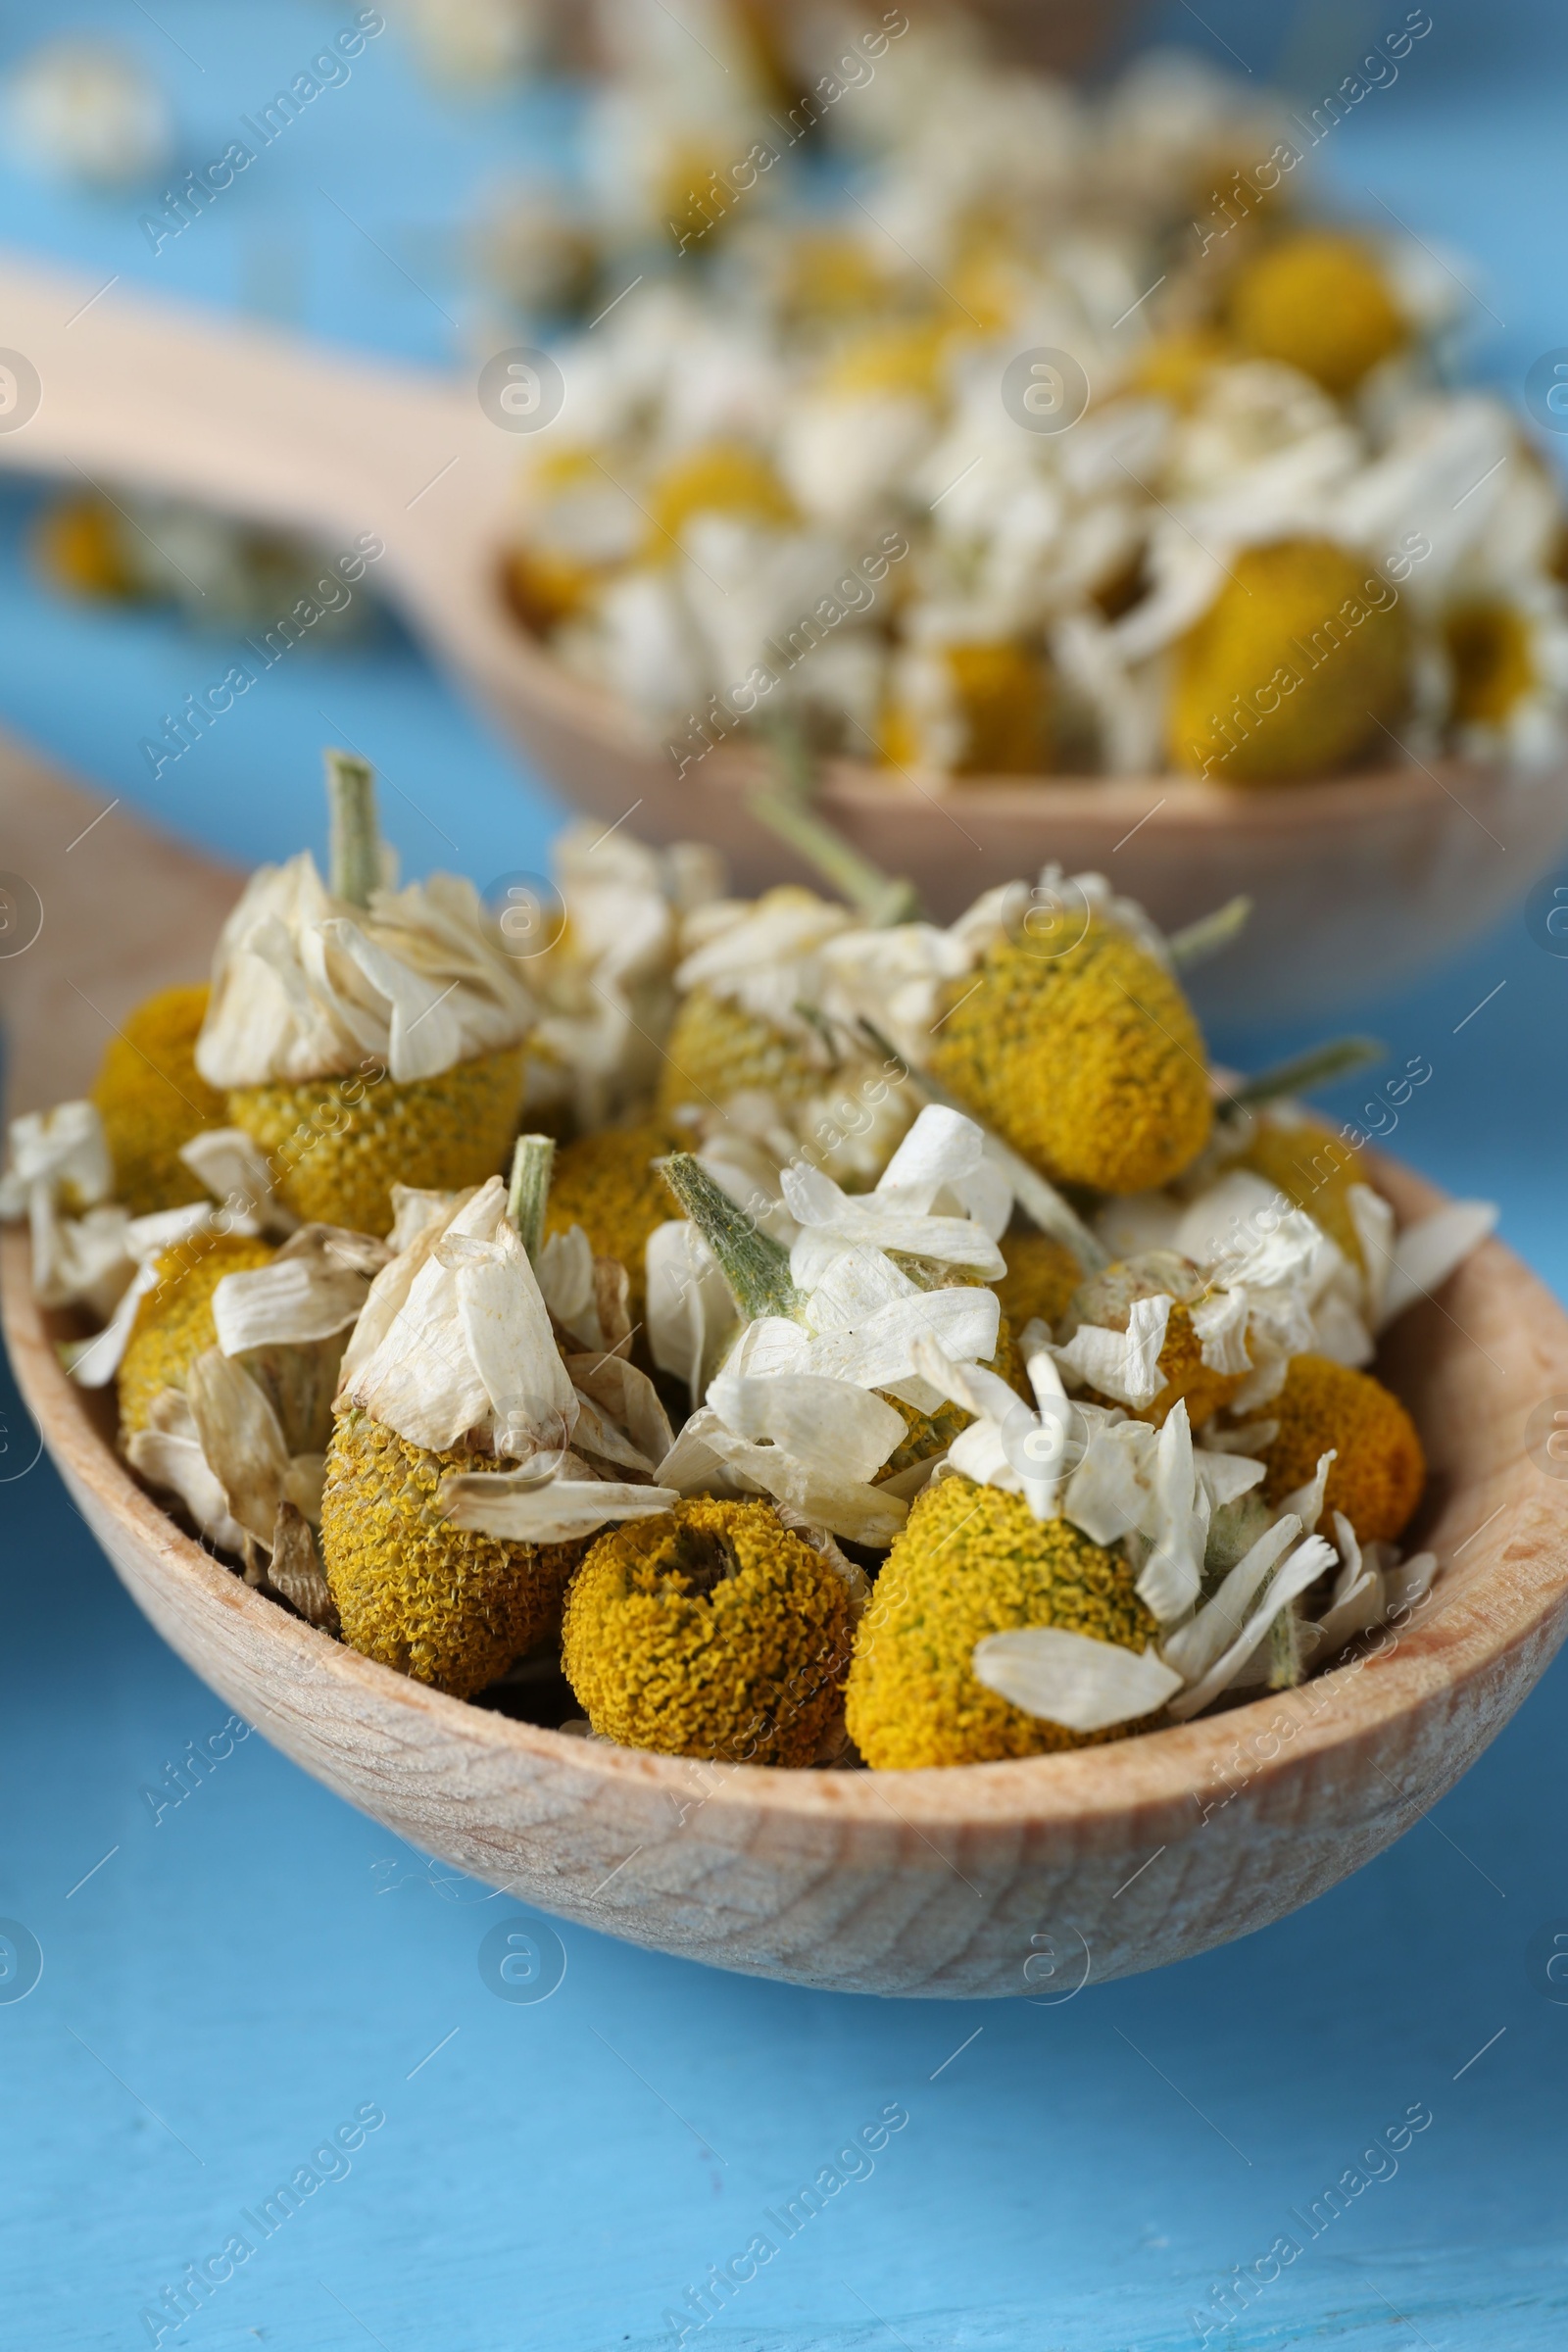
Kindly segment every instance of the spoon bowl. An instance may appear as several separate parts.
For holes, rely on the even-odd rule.
[[[1431,1300],[1401,1318],[1380,1366],[1412,1410],[1433,1469],[1414,1540],[1437,1550],[1442,1569],[1432,1594],[1405,1622],[1371,1635],[1307,1684],[1182,1726],[1060,1755],[910,1773],[772,1770],[662,1756],[573,1737],[448,1698],[353,1652],[263,1597],[195,1542],[137,1484],[112,1448],[113,1399],[73,1388],[53,1348],[66,1326],[33,1302],[24,1233],[0,1241],[0,1304],[22,1393],[68,1492],[146,1617],[219,1696],[326,1786],[420,1848],[551,1913],[649,1947],[731,1970],[837,1990],[911,1996],[1068,1998],[1084,1984],[1168,1964],[1272,1923],[1370,1860],[1432,1807],[1519,1707],[1568,1632],[1568,1532],[1549,1459],[1526,1450],[1531,1418],[1568,1391],[1568,1318],[1507,1249],[1487,1242]],[[1432,1187],[1386,1160],[1374,1172],[1403,1220],[1439,1203]]]
[[[472,380],[372,364],[0,255],[0,308],[8,340],[38,375],[37,409],[0,435],[0,466],[175,496],[304,532],[338,553],[368,532],[385,548],[370,571],[435,656],[556,787],[607,826],[630,818],[648,840],[704,839],[726,852],[737,888],[750,892],[801,870],[749,811],[748,792],[765,773],[761,753],[724,741],[687,768],[612,699],[572,675],[514,617],[500,586],[521,438],[490,420]],[[1489,927],[1568,846],[1568,767],[1529,775],[1445,759],[1293,786],[1247,788],[1175,777],[957,779],[830,761],[820,788],[823,812],[886,871],[912,879],[932,916],[949,921],[990,885],[1058,860],[1067,871],[1097,869],[1175,930],[1244,892],[1255,906],[1249,928],[1196,982],[1201,1006],[1239,1005],[1257,1017],[1323,1010],[1413,976]]]

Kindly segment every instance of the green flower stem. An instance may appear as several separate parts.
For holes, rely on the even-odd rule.
[[[732,1200],[691,1153],[676,1152],[655,1163],[684,1215],[698,1228],[713,1254],[744,1315],[753,1320],[771,1315],[794,1316],[805,1301],[791,1278],[789,1251],[760,1229],[753,1218]]]
[[[376,818],[374,775],[368,763],[349,753],[330,749],[324,754],[330,812],[330,886],[333,896],[351,906],[367,908],[381,880],[381,848]]]
[[[508,1216],[520,1237],[530,1263],[536,1263],[544,1239],[544,1228],[556,1145],[552,1136],[535,1134],[518,1136],[514,1147],[508,1197]]]
[[[777,780],[751,793],[748,804],[753,814],[790,847],[875,928],[891,927],[919,915],[920,902],[913,883],[889,877],[847,839],[817,808],[815,763],[799,726],[789,719],[778,719],[768,729],[776,752]]]
[[[1252,911],[1252,901],[1246,894],[1235,897],[1219,908],[1168,937],[1167,945],[1173,963],[1179,971],[1193,968],[1221,953],[1244,929]]]
[[[1285,1097],[1312,1091],[1384,1059],[1387,1049],[1373,1039],[1350,1036],[1322,1044],[1248,1079],[1235,1089],[1229,1100],[1229,1106],[1250,1107]]]

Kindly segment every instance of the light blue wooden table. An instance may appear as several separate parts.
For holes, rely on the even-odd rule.
[[[855,2002],[713,1975],[564,1930],[565,1980],[546,2002],[504,1999],[483,1940],[516,1906],[432,1869],[253,1739],[224,1740],[225,1711],[141,1623],[5,1396],[0,1476],[0,1913],[22,1926],[0,1965],[43,1974],[0,1976],[0,2300],[6,2342],[72,2352],[151,2341],[143,2313],[207,2264],[205,2299],[164,2344],[318,2352],[596,2352],[685,2341],[722,2352],[878,2352],[891,2345],[1083,2352],[1296,2344],[1555,2352],[1568,2338],[1568,2009],[1549,1998],[1539,1938],[1568,1920],[1566,1668],[1558,1668],[1470,1777],[1378,1865],[1276,1929],[1197,1962],[1051,2006]],[[402,643],[298,663],[151,790],[134,748],[147,723],[204,674],[209,651],[164,620],[86,617],[40,594],[21,568],[26,499],[0,499],[0,718],[131,802],[241,860],[318,841],[318,746],[326,733],[361,742],[398,783],[433,791],[464,868],[538,865],[561,811]],[[443,228],[517,141],[559,142],[561,108],[517,103],[465,117],[422,102],[389,34],[253,185],[154,263],[127,208],[48,196],[0,166],[6,237],[223,306],[295,281],[305,322],[364,345],[438,360],[451,330],[315,189],[323,185],[418,276],[439,270]],[[1544,5],[1434,4],[1438,22],[1399,84],[1362,105],[1329,159],[1341,185],[1481,256],[1494,324],[1476,367],[1515,386],[1538,352],[1564,342],[1564,28]],[[1416,992],[1360,1017],[1436,1071],[1394,1143],[1439,1181],[1501,1200],[1504,1235],[1567,1291],[1568,973],[1515,920]],[[354,13],[283,0],[122,0],[94,8],[58,1],[47,21],[108,24],[171,76],[193,154]],[[1338,74],[1404,10],[1327,7],[1297,35],[1303,74]],[[793,2237],[764,2221],[889,2109],[907,2119]],[[1276,11],[1210,0],[1201,24],[1172,0],[1170,29],[1231,46],[1261,74],[1277,44]],[[703,2328],[687,2296],[761,2231],[780,2248]],[[387,814],[411,868],[453,855],[392,795]],[[1285,2238],[1302,2248],[1244,2309],[1224,2288]],[[180,1758],[211,1736],[226,1755],[176,1804]],[[3,55],[36,36],[44,12],[0,8]],[[1296,1041],[1219,1036],[1237,1058]]]

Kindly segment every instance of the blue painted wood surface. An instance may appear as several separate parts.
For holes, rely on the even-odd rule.
[[[1464,1783],[1387,1857],[1290,1922],[1198,1962],[1054,2005],[855,2002],[717,1976],[564,1930],[565,1978],[547,2001],[510,2000],[484,1942],[518,1907],[430,1866],[248,1738],[143,1625],[67,1502],[11,1392],[0,1402],[0,1912],[37,1941],[43,1976],[24,2001],[0,1999],[0,2300],[8,2342],[70,2349],[146,2344],[145,2311],[236,2237],[252,2248],[165,2344],[502,2352],[676,2344],[738,2352],[878,2352],[893,2344],[1083,2352],[1296,2344],[1555,2352],[1568,2337],[1567,2008],[1551,2000],[1541,1937],[1568,1925],[1562,1666]],[[124,798],[241,860],[318,840],[318,744],[348,735],[386,766],[388,822],[411,870],[444,858],[478,876],[540,862],[561,811],[394,633],[361,653],[301,659],[153,788],[135,751],[148,722],[207,675],[215,649],[163,619],[87,616],[39,592],[22,566],[29,499],[0,497],[0,718]],[[472,192],[522,148],[559,149],[564,107],[531,99],[460,112],[427,104],[390,33],[226,204],[154,261],[129,207],[45,194],[0,161],[3,234],[59,257],[224,307],[281,298],[315,330],[410,358],[446,357],[451,327],[316,190],[324,186],[452,308],[441,257]],[[1396,87],[1368,99],[1322,159],[1349,202],[1380,196],[1423,233],[1480,256],[1489,320],[1475,369],[1513,387],[1538,352],[1568,340],[1562,256],[1564,26],[1544,4],[1491,8],[1446,7]],[[1568,1293],[1563,1199],[1568,972],[1516,919],[1418,990],[1358,1017],[1435,1070],[1393,1144],[1436,1179],[1501,1200],[1504,1235]],[[354,13],[289,0],[123,0],[90,9],[70,0],[46,21],[108,25],[169,76],[194,157]],[[1346,72],[1384,16],[1325,5],[1290,35],[1299,86]],[[1173,0],[1165,29],[1233,48],[1261,74],[1281,48],[1281,11],[1210,0],[1200,25]],[[687,2296],[760,2235],[777,2247],[701,2329]],[[1245,2305],[1226,2286],[1285,2238],[1301,2247]],[[38,35],[41,11],[0,7],[0,65]],[[223,1756],[175,1802],[181,1756],[213,1736]],[[774,2217],[822,2176],[845,2178],[794,2230]],[[888,2111],[906,2118],[871,2158],[839,2154]],[[1215,1044],[1247,1059],[1297,1041],[1236,1033]]]

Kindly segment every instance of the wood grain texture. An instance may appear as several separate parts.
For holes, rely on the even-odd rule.
[[[164,491],[307,530],[336,550],[372,529],[387,551],[370,577],[393,596],[426,643],[554,782],[608,824],[636,809],[637,830],[653,840],[701,837],[727,852],[738,887],[749,892],[791,871],[790,858],[749,815],[745,797],[759,760],[722,743],[686,771],[611,698],[573,678],[512,620],[498,588],[522,440],[494,426],[479,409],[474,382],[338,357],[233,320],[222,321],[0,255],[0,305],[10,342],[30,357],[44,385],[40,410],[24,427],[0,435],[0,465]],[[955,780],[830,762],[822,784],[826,812],[882,864],[916,881],[935,915],[951,920],[987,886],[1058,858],[1068,870],[1102,869],[1173,929],[1245,890],[1257,907],[1250,932],[1198,983],[1200,998],[1245,1002],[1255,1015],[1328,1005],[1409,975],[1485,928],[1568,844],[1568,768],[1527,778],[1445,760],[1313,784],[1251,790],[1175,777]]]
[[[1372,1859],[1451,1786],[1528,1694],[1568,1631],[1568,1541],[1562,1492],[1523,1452],[1524,1423],[1543,1397],[1568,1390],[1568,1318],[1509,1250],[1491,1242],[1399,1327],[1385,1366],[1411,1407],[1434,1464],[1431,1492],[1415,1534],[1444,1563],[1437,1590],[1413,1620],[1288,1696],[1264,1698],[1204,1721],[1072,1754],[906,1775],[719,1768],[587,1742],[444,1698],[344,1648],[257,1594],[174,1525],[122,1465],[108,1442],[105,1399],[88,1399],[65,1379],[29,1289],[24,1236],[12,1230],[0,1248],[0,1298],[18,1381],[61,1476],[138,1605],[194,1671],[309,1772],[417,1845],[550,1911],[637,1942],[729,1969],[837,1989],[906,1995],[1060,1997],[1088,1969],[1098,1981],[1162,1965],[1268,1924]],[[1385,1162],[1375,1172],[1405,1217],[1438,1200],[1419,1179]]]

